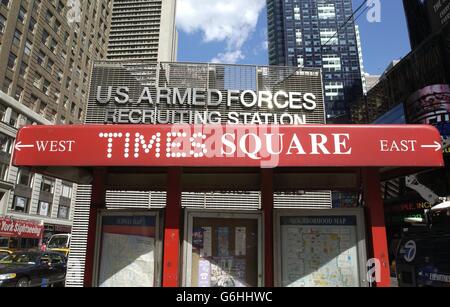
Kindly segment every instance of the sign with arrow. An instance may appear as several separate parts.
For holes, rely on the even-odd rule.
[[[438,167],[444,166],[440,133],[434,127],[425,125],[373,126],[335,126],[331,125],[281,126],[238,126],[146,125],[87,125],[85,126],[33,126],[22,128],[18,133],[13,161],[14,166],[82,166],[86,167],[101,166],[129,166],[230,167],[261,167],[265,168],[286,167]]]

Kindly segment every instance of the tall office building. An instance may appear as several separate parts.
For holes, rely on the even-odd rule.
[[[428,10],[428,0],[403,0],[403,3],[406,15],[407,22],[410,41],[412,49],[414,49],[432,33],[432,29],[430,21],[430,16]]]
[[[158,61],[160,62],[176,60],[177,44],[177,32],[175,27],[176,5],[176,0],[113,0],[113,5],[110,37],[109,35],[108,56],[108,60],[118,60],[122,61],[127,60]]]
[[[89,73],[94,59],[105,58],[109,19],[111,14],[110,0],[80,1],[1,0],[0,5],[0,173],[0,219],[5,217],[35,222],[44,225],[48,235],[55,231],[70,232],[73,210],[73,196],[77,187],[70,183],[36,174],[10,166],[14,142],[18,129],[25,125],[35,124],[44,125],[81,123],[84,117],[89,85]],[[33,247],[37,242],[15,237],[0,238],[0,245],[10,244],[17,247]]]
[[[329,123],[344,123],[349,121],[351,104],[362,95],[362,80],[359,53],[351,0],[267,0],[268,21],[269,59],[270,65],[283,65],[305,67],[322,67],[323,71],[326,108]]]

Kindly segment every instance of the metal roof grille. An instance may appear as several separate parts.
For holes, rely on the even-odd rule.
[[[83,283],[85,264],[85,259],[87,242],[87,238],[89,219],[89,211],[91,200],[91,196],[92,186],[80,185],[77,189],[76,199],[74,211],[74,217],[72,229],[72,237],[70,247],[70,251],[68,263],[66,282],[66,286],[71,287],[83,287]]]
[[[129,89],[129,96],[133,103],[129,103],[126,108],[143,111],[147,110],[160,111],[164,114],[168,111],[175,111],[180,110],[180,106],[168,105],[164,103],[152,105],[148,103],[137,104],[144,87],[149,87],[152,97],[156,96],[155,84],[159,87],[177,88],[181,91],[192,88],[213,89],[224,91],[223,101],[227,100],[227,90],[236,90],[273,91],[284,90],[288,92],[314,93],[316,97],[317,108],[313,112],[302,110],[270,110],[265,106],[251,111],[263,113],[297,115],[301,117],[306,116],[306,124],[325,124],[325,116],[321,71],[317,69],[312,69],[293,67],[281,67],[187,63],[164,63],[99,61],[94,65],[89,99],[87,109],[87,123],[104,123],[107,110],[117,110],[112,98],[106,105],[99,106],[96,102],[98,87],[102,86],[101,98],[106,99],[108,95],[108,87],[112,87],[112,93],[115,93],[117,88],[126,85]],[[228,121],[228,114],[232,112],[246,113],[250,111],[239,103],[234,103],[229,107],[224,103],[217,107],[185,105],[182,109],[201,112],[214,111],[222,113],[221,123],[225,125]],[[165,122],[167,115],[160,115],[165,124],[177,124],[172,120]],[[268,124],[283,124],[274,121],[272,117]],[[252,98],[248,96],[244,99],[248,102]]]
[[[314,192],[306,192],[302,195],[293,195],[289,194],[275,193],[274,198],[274,207],[277,209],[332,209],[331,198],[331,191],[316,191]]]
[[[107,209],[141,209],[164,208],[166,205],[166,192],[150,192],[128,191],[107,191],[106,198],[106,203]]]
[[[235,209],[242,210],[259,210],[261,207],[260,192],[246,192],[233,194],[231,193],[217,193],[213,192],[203,193],[186,193],[182,193],[182,206],[187,208],[204,209],[220,209],[231,210]]]

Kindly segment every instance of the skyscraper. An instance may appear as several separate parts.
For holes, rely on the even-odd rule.
[[[416,48],[417,46],[429,36],[431,35],[432,31],[430,20],[430,16],[428,10],[428,0],[403,0],[403,3],[406,15],[407,22],[410,41],[412,49]]]
[[[113,0],[113,5],[111,25],[108,48],[108,60],[159,61],[172,61],[176,60],[177,45],[177,34],[175,26],[176,0],[146,0],[142,1],[118,0]]]
[[[329,123],[340,123],[350,121],[350,106],[362,93],[362,85],[360,60],[351,0],[267,0],[268,20],[269,59],[270,65],[283,65],[305,67],[322,67],[323,71],[326,108]]]
[[[2,0],[0,4],[0,185],[0,217],[5,216],[28,221],[43,223],[48,235],[57,230],[69,233],[73,212],[73,196],[77,187],[71,183],[33,173],[28,170],[15,168],[10,163],[14,142],[18,129],[26,125],[36,124],[43,125],[81,123],[84,119],[89,83],[89,72],[92,66],[93,60],[105,57],[109,18],[111,13],[110,0],[90,1],[48,1],[30,0],[26,1]],[[35,247],[38,240],[32,241],[18,237],[13,239],[19,247]]]

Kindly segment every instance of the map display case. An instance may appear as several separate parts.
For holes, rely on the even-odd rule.
[[[262,266],[262,244],[261,215],[257,213],[229,213],[203,212],[188,210],[186,216],[186,222],[184,254],[184,286],[191,287],[258,287],[263,285]]]
[[[111,212],[101,211],[98,227],[98,233],[101,235],[97,238],[96,263],[96,284],[100,287],[127,287],[131,285],[134,287],[152,287],[160,285],[161,259],[160,221],[158,212],[122,212],[124,211]]]
[[[363,213],[362,209],[339,209],[326,211],[318,210],[286,211],[276,211],[275,218],[275,245],[277,286],[290,287],[356,287],[367,286],[366,277],[366,251]]]

